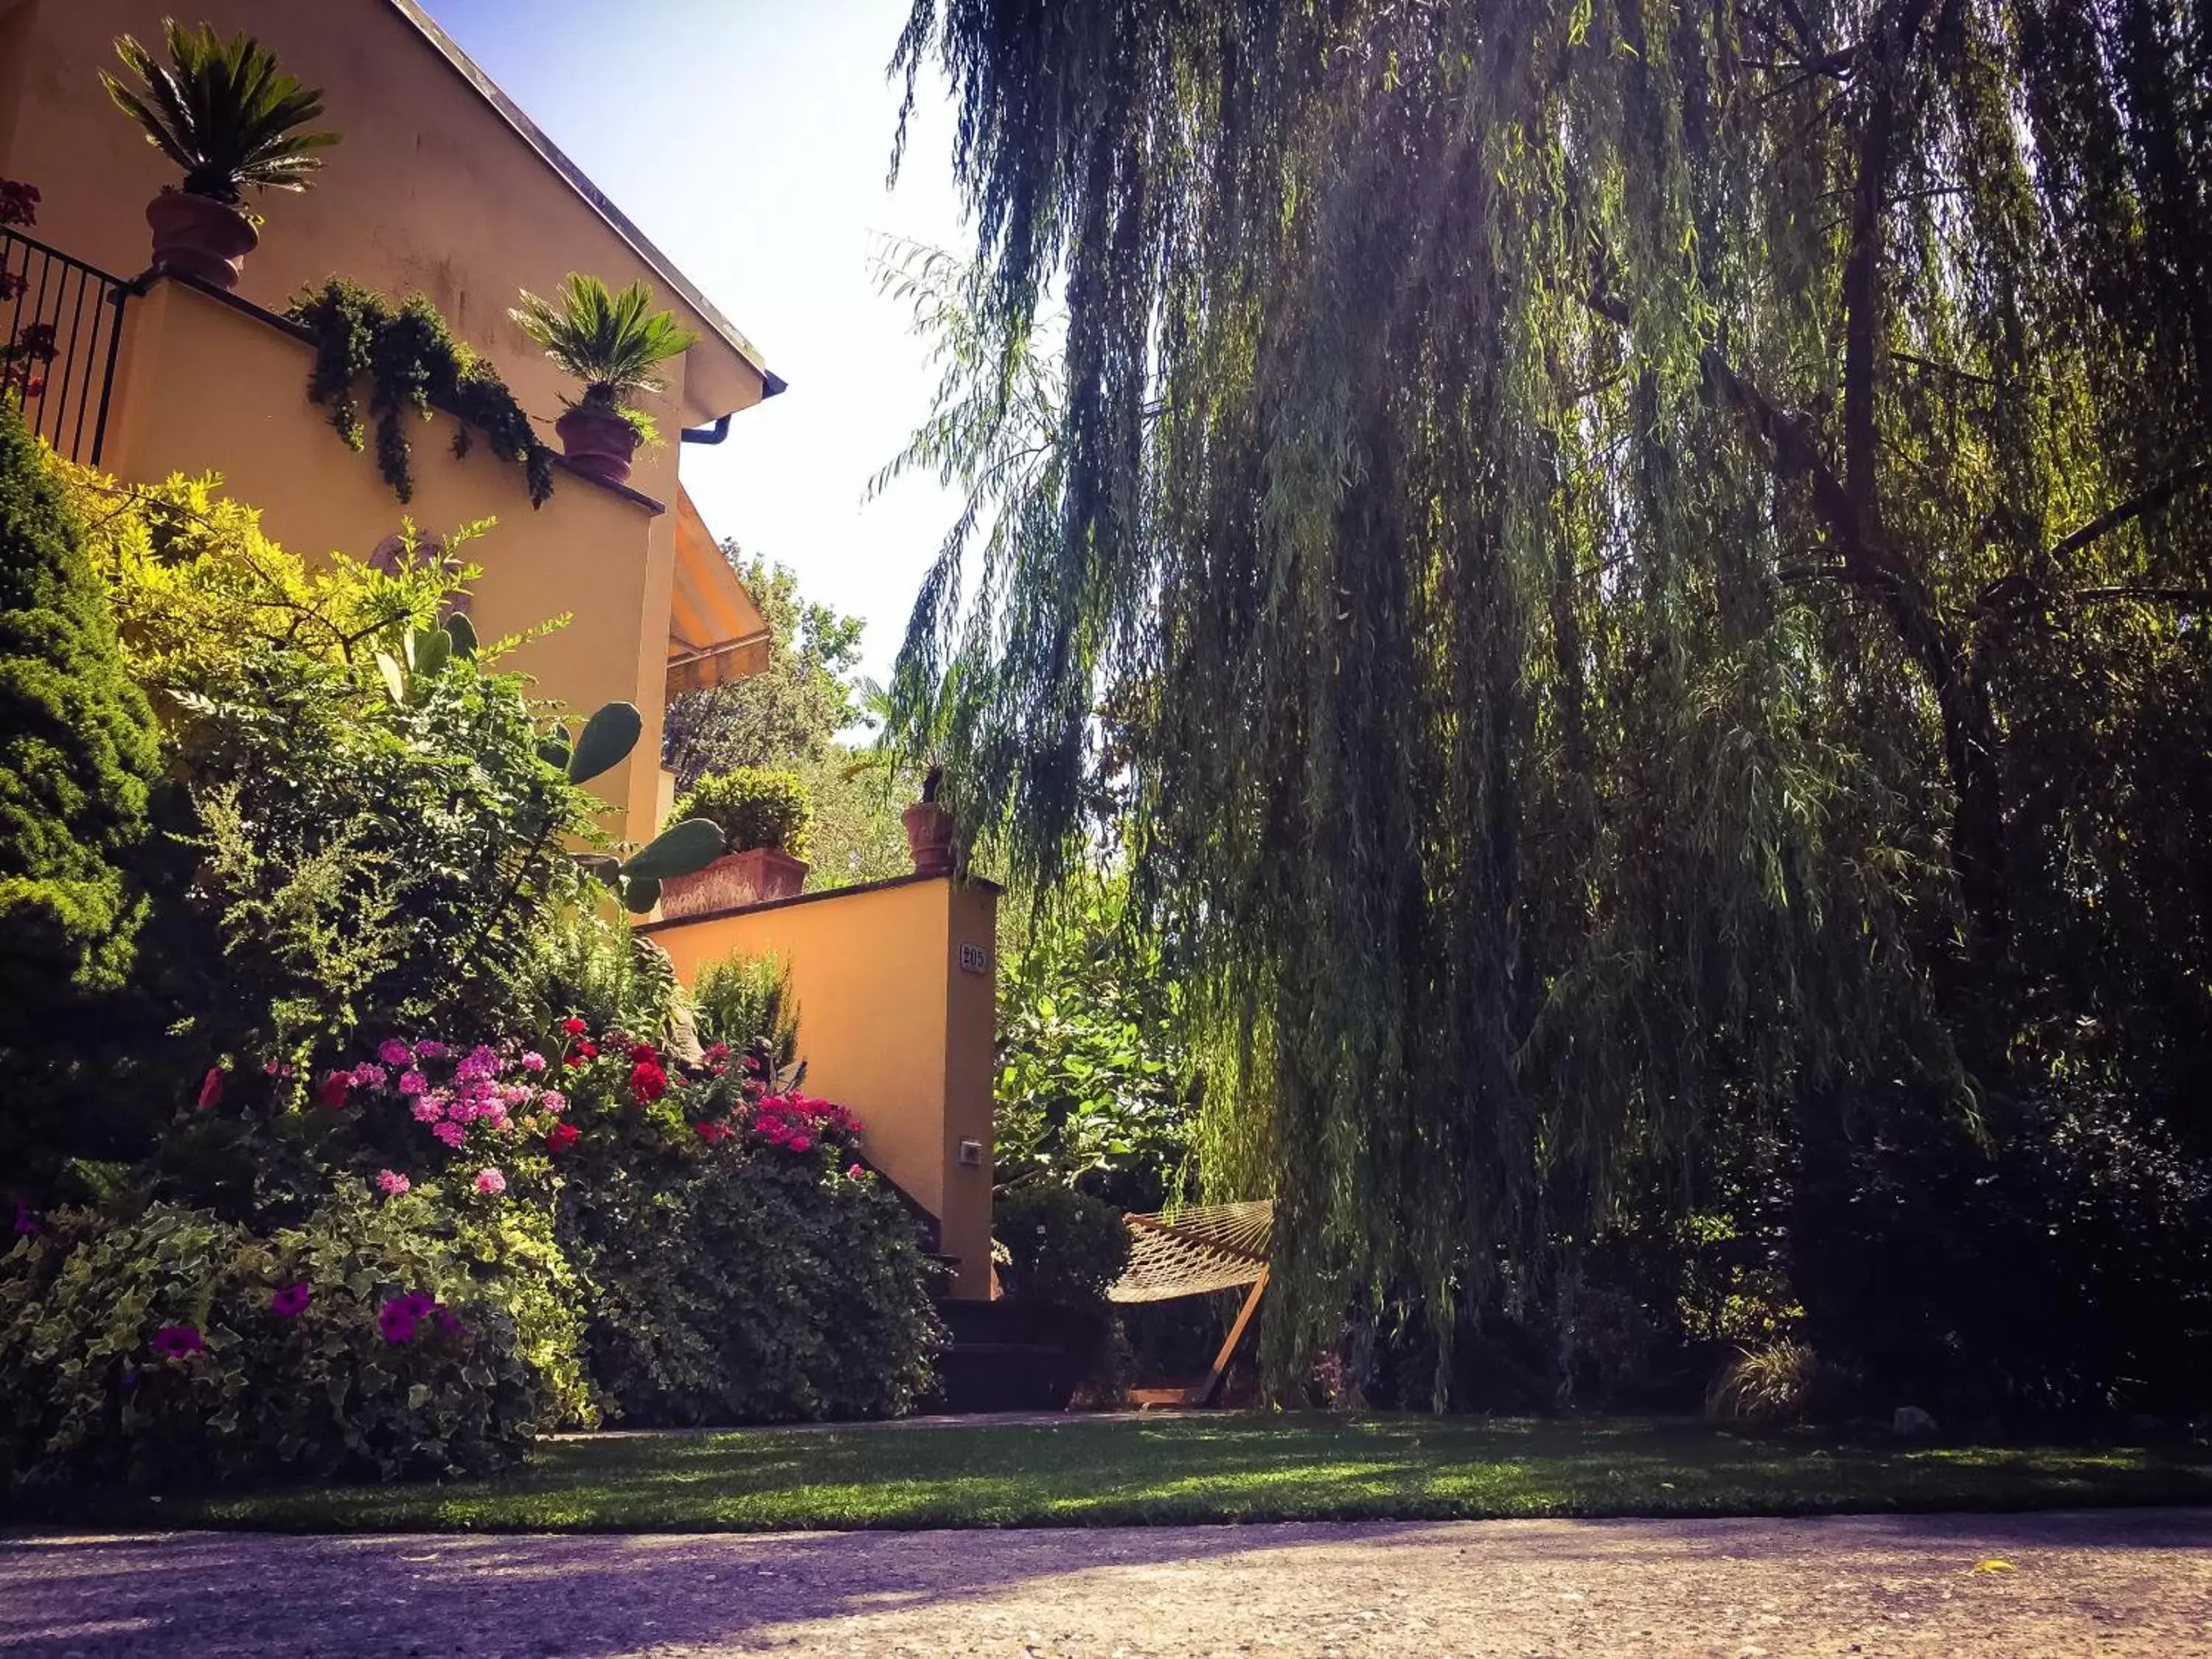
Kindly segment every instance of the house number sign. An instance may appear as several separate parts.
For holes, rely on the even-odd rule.
[[[981,944],[963,941],[958,945],[958,965],[961,971],[980,975],[988,972],[988,951]]]

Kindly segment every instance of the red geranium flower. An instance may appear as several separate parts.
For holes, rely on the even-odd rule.
[[[629,1057],[635,1062],[651,1062],[656,1065],[659,1064],[659,1057],[657,1050],[651,1043],[641,1042],[632,1046],[629,1051]]]
[[[582,1036],[587,1030],[586,1022],[580,1018],[572,1016],[562,1022],[562,1029],[564,1032],[572,1036]]]
[[[572,1066],[580,1066],[597,1056],[599,1051],[593,1044],[587,1041],[580,1040],[574,1043],[566,1059],[566,1064]]]
[[[350,1071],[332,1071],[327,1073],[317,1087],[316,1093],[319,1103],[325,1108],[337,1110],[346,1105],[352,1082]]]
[[[564,1152],[574,1144],[580,1137],[580,1132],[574,1123],[563,1121],[556,1125],[545,1136],[545,1145],[550,1153],[559,1153]]]
[[[640,1060],[634,1066],[629,1076],[629,1088],[635,1098],[641,1104],[649,1103],[659,1099],[667,1090],[667,1074],[654,1060]]]
[[[710,1144],[717,1143],[729,1137],[733,1132],[727,1124],[716,1121],[702,1121],[694,1125],[695,1131],[701,1139]]]
[[[197,1098],[197,1109],[203,1111],[210,1109],[220,1103],[223,1091],[223,1074],[221,1067],[210,1067],[205,1074]]]

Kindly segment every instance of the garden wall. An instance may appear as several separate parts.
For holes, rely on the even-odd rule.
[[[799,1010],[801,1046],[809,1066],[805,1090],[848,1107],[864,1123],[863,1145],[870,1160],[940,1220],[942,1252],[957,1261],[954,1297],[981,1300],[994,1294],[990,1256],[996,887],[987,882],[913,877],[648,926],[642,930],[667,950],[687,985],[702,966],[733,953],[774,954],[789,968]],[[974,1143],[975,1162],[963,1162],[962,1143]]]

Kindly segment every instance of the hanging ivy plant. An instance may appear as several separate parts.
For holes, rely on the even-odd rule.
[[[524,466],[532,507],[540,506],[552,493],[552,450],[538,440],[531,422],[490,363],[454,338],[445,319],[425,295],[413,295],[395,308],[383,296],[344,277],[332,276],[319,289],[296,301],[288,314],[313,334],[317,354],[307,388],[311,401],[331,410],[331,424],[352,449],[363,449],[368,432],[354,391],[364,374],[372,384],[368,415],[375,423],[376,453],[380,473],[403,503],[412,497],[411,448],[404,416],[427,417],[441,409],[460,422],[452,445],[456,457],[468,453],[474,433],[481,433],[496,456]]]

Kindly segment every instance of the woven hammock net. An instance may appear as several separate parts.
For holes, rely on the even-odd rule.
[[[1252,1200],[1124,1217],[1131,1236],[1131,1251],[1122,1274],[1107,1291],[1109,1301],[1123,1304],[1154,1302],[1245,1286],[1255,1283],[1267,1269],[1272,1235],[1272,1201]]]

